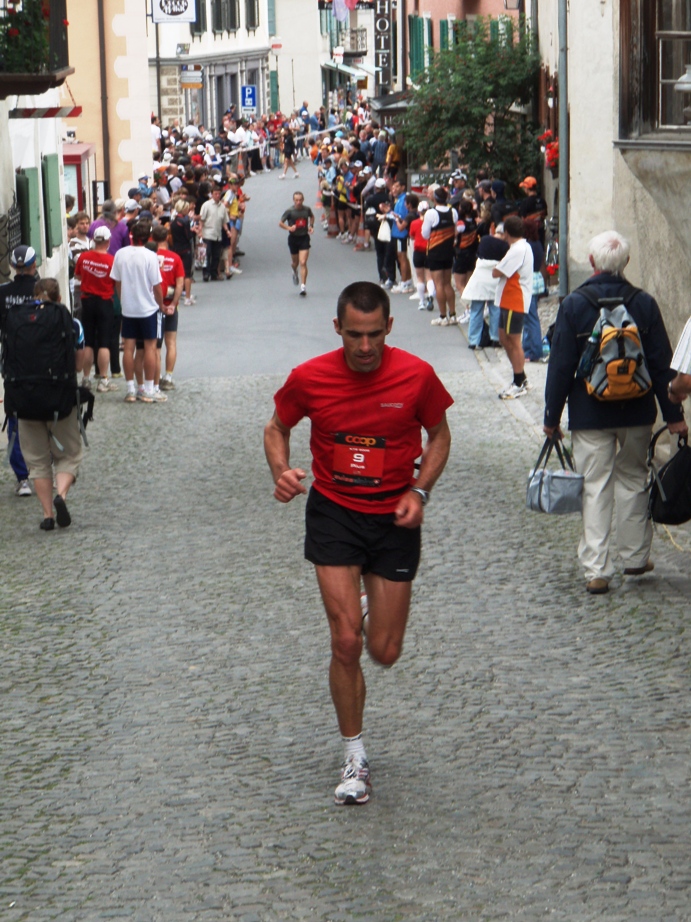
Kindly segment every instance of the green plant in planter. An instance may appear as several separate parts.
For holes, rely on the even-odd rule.
[[[41,73],[51,68],[49,34],[50,0],[6,0],[6,8],[0,16],[0,72],[11,73]],[[62,25],[68,25],[65,20]]]

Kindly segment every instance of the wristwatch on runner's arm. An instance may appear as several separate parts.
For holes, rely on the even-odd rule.
[[[414,486],[410,488],[410,491],[418,494],[421,498],[423,507],[428,503],[430,497],[430,493],[419,487]]]

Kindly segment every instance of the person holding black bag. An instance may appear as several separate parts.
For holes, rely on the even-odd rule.
[[[666,387],[675,374],[670,369],[672,351],[659,307],[650,295],[629,285],[622,273],[629,261],[629,242],[615,231],[606,231],[589,241],[589,259],[594,274],[563,301],[556,320],[545,391],[544,431],[548,436],[561,435],[560,419],[567,402],[576,470],[584,476],[582,517],[583,532],[577,553],[584,570],[587,591],[593,594],[606,593],[615,571],[612,543],[612,525],[616,516],[616,549],[624,562],[624,575],[638,576],[651,572],[652,526],[648,516],[646,455],[657,413],[656,398],[671,433],[689,434],[681,408],[670,401]],[[587,392],[585,377],[576,375],[586,343],[592,340],[603,306],[601,300],[623,303],[636,325],[652,386],[642,394],[625,399],[603,399]]]

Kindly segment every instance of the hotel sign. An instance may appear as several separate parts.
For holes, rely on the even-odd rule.
[[[392,84],[392,33],[391,12],[392,0],[374,0],[374,22],[375,64],[378,69],[376,79],[377,83],[376,94],[381,96],[381,88],[386,87],[390,91]]]
[[[152,18],[154,23],[193,23],[196,19],[196,0],[152,0]]]

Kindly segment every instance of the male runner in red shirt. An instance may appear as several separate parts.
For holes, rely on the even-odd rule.
[[[304,417],[310,418],[313,484],[307,501],[305,555],[314,565],[331,632],[330,690],[345,748],[345,759],[334,801],[340,805],[367,802],[371,791],[370,772],[362,737],[365,685],[360,663],[363,624],[360,582],[364,581],[368,606],[366,634],[369,656],[390,667],[401,653],[411,594],[420,554],[420,527],[429,493],[445,466],[451,445],[445,410],[454,402],[429,364],[406,352],[384,345],[393,324],[388,295],[378,284],[356,281],[340,293],[334,325],[344,347],[297,366],[275,396],[276,411],[265,429],[265,451],[275,484],[274,498],[285,503],[308,491],[301,483],[307,473],[290,465],[290,430]],[[423,453],[418,477],[414,477],[414,461]],[[421,429],[426,429],[427,440],[423,451]]]
[[[165,374],[161,377],[161,343],[157,342],[157,364],[155,381],[159,383],[160,390],[174,390],[173,373],[177,356],[178,306],[184,288],[185,270],[181,257],[175,252],[169,249],[168,240],[168,227],[159,224],[152,230],[152,240],[156,245],[162,279],[163,305],[163,337],[166,347]]]

